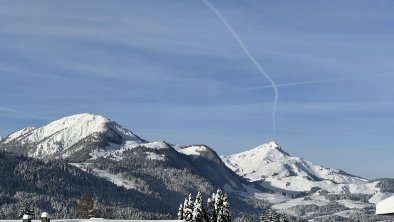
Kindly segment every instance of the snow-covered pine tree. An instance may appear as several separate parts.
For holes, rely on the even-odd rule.
[[[185,222],[186,221],[192,221],[193,217],[193,214],[194,202],[192,194],[190,193],[188,197],[188,198],[185,199],[184,205],[184,209],[183,214]]]
[[[81,219],[88,219],[96,216],[96,212],[94,208],[94,202],[95,202],[92,195],[90,194],[86,194],[82,196],[78,203],[77,208],[77,217]]]
[[[224,199],[223,191],[219,188],[216,193],[215,195],[214,204],[215,211],[217,219],[216,217],[216,221],[218,222],[224,222],[225,220],[225,218],[223,210],[223,197]]]
[[[184,218],[184,213],[183,215],[184,211],[184,205],[182,204],[180,204],[178,211],[178,220],[183,220]]]
[[[22,218],[24,214],[32,216],[34,219],[35,213],[34,215],[34,211],[31,207],[31,204],[27,202],[25,202],[22,206],[22,207],[19,212],[18,214],[18,218]]]
[[[6,217],[3,211],[0,209],[0,220],[2,220],[7,219],[4,217]]]
[[[286,214],[282,214],[284,215],[280,215],[280,222],[290,222],[290,220]]]
[[[260,217],[260,222],[270,222],[269,219],[268,213],[268,209],[264,210]]]
[[[231,221],[230,205],[229,203],[227,194],[225,193],[220,189],[218,189],[216,194],[215,197],[215,205],[217,217],[217,222],[227,222]]]
[[[215,203],[214,201],[215,211],[217,216],[217,220],[218,222],[220,217],[221,218],[222,211],[221,213],[223,206],[223,192],[220,188],[216,191],[215,198]]]
[[[269,218],[271,221],[276,222],[280,222],[279,219],[279,217],[277,213],[274,209],[271,209],[270,211]]]
[[[202,196],[200,192],[198,192],[196,196],[195,202],[194,203],[193,216],[192,221],[195,222],[204,222],[205,220],[205,209],[204,209]]]
[[[216,222],[217,215],[216,214],[214,202],[215,198],[215,193],[213,193],[212,196],[212,198],[208,198],[207,203],[206,215],[205,216],[206,221],[211,222]]]
[[[222,213],[222,217],[223,217],[221,221],[228,222],[232,221],[231,220],[230,205],[228,199],[228,197],[226,193],[224,193],[223,200]]]
[[[280,222],[279,217],[279,216],[275,210],[270,208],[266,210],[265,210],[263,214],[261,215],[260,220],[262,222]]]
[[[260,222],[270,222],[269,218],[268,217],[268,213],[267,215],[265,211],[260,217]]]

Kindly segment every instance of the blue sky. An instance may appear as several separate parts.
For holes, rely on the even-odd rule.
[[[4,136],[25,126],[39,126],[61,117],[84,112],[100,114],[116,121],[148,140],[165,140],[173,143],[186,144],[205,143],[221,154],[229,154],[243,151],[272,139],[271,109],[274,93],[269,83],[245,55],[235,40],[209,8],[198,0],[92,1],[4,1],[0,0],[0,135]],[[276,141],[288,152],[328,167],[340,168],[354,174],[370,178],[394,177],[392,168],[394,120],[394,28],[394,1],[255,1],[212,0],[265,70],[279,86]]]

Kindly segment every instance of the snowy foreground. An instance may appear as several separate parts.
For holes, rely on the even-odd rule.
[[[94,222],[98,221],[102,222],[104,221],[121,222],[141,222],[139,221],[148,222],[152,222],[156,221],[165,222],[184,222],[181,220],[112,220],[97,218],[94,218],[90,219],[66,219],[54,220],[50,220],[53,222]],[[5,222],[20,222],[23,220],[0,220],[0,221]],[[32,220],[32,222],[42,222],[39,220]]]

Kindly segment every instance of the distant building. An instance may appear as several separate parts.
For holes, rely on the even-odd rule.
[[[392,196],[390,197],[385,199],[381,201],[376,204],[376,214],[381,215],[393,215],[394,217],[394,196]]]

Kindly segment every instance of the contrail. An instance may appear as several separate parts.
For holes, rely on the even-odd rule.
[[[239,44],[243,51],[249,58],[254,64],[261,74],[263,74],[270,83],[271,84],[273,89],[274,89],[274,99],[272,109],[272,116],[273,132],[273,136],[275,140],[276,132],[276,108],[278,100],[278,89],[275,83],[271,78],[264,70],[251,53],[245,45],[241,38],[238,35],[217,8],[208,0],[201,0],[202,2],[210,8],[223,24],[236,40]]]
[[[319,84],[330,83],[335,82],[339,82],[355,80],[361,79],[374,78],[385,76],[394,75],[394,73],[380,73],[382,74],[366,75],[354,77],[346,77],[342,78],[326,79],[316,80],[302,81],[296,82],[282,83],[276,84],[277,87],[281,87],[296,86],[300,85]],[[270,85],[261,85],[263,86],[258,86],[246,88],[249,89],[257,89],[272,88],[272,86]]]

